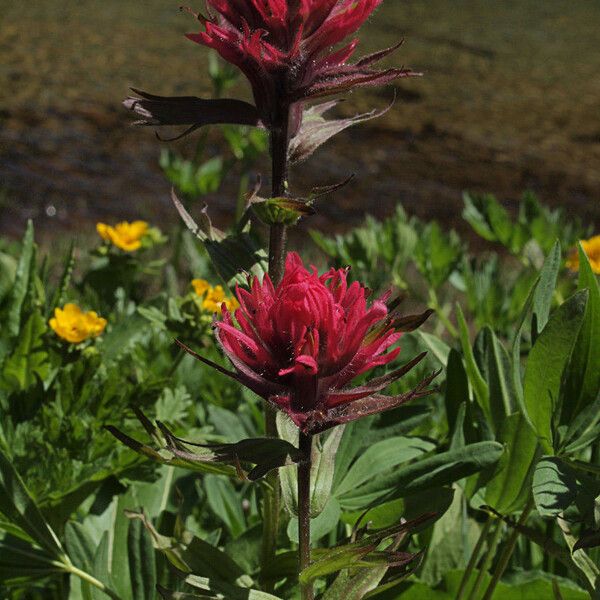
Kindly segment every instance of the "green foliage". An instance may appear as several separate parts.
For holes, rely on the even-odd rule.
[[[178,237],[177,258],[157,261],[152,248],[126,255],[106,246],[83,258],[70,247],[52,279],[39,263],[31,225],[21,244],[0,250],[0,587],[7,600],[34,599],[36,586],[50,599],[244,598],[293,600],[297,593],[297,429],[280,419],[280,440],[263,438],[261,401],[218,372],[195,362],[172,342],[175,337],[213,362],[225,365],[211,333],[211,318],[188,283],[192,276],[240,282],[240,255],[256,273],[265,268],[265,256],[246,224],[227,233],[216,230],[203,212],[198,225],[188,222],[204,249],[187,233]],[[369,218],[366,225],[334,240],[313,232],[311,237],[339,264],[350,264],[353,275],[377,290],[387,289],[390,280],[439,312],[430,329],[405,334],[401,344],[406,355],[430,353],[410,377],[390,386],[389,393],[400,393],[435,369],[445,369],[436,381],[440,391],[431,398],[337,428],[317,439],[313,449],[311,504],[313,564],[301,577],[313,580],[324,600],[372,598],[454,598],[487,518],[506,520],[488,566],[496,570],[515,526],[520,537],[493,598],[544,597],[558,588],[562,598],[583,598],[579,585],[593,592],[600,531],[598,449],[600,439],[597,340],[600,323],[598,282],[581,250],[579,282],[562,270],[562,257],[579,226],[566,227],[560,241],[545,239],[541,225],[559,218],[529,199],[521,210],[535,217],[530,225],[510,217],[500,205],[471,199],[465,212],[474,227],[515,256],[469,253],[458,235],[409,217],[400,209],[384,223]],[[61,340],[48,324],[55,308],[68,301],[96,311],[109,322],[102,335],[75,345]],[[268,567],[261,562],[263,497],[273,469],[279,469],[283,502],[276,560]],[[479,589],[486,590],[491,576],[483,572]],[[190,261],[192,271],[181,267],[181,256]],[[550,560],[538,547],[550,548]],[[158,276],[165,286],[152,286]]]

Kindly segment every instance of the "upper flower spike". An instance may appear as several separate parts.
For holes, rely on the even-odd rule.
[[[341,42],[355,33],[383,0],[207,0],[208,17],[198,16],[203,25],[203,31],[186,35],[193,41],[214,49],[227,61],[239,67],[251,84],[257,108],[263,122],[270,126],[277,118],[278,111],[300,101],[340,93],[358,86],[385,84],[397,78],[416,74],[409,70],[394,68],[383,71],[375,71],[370,67],[396,49],[399,45],[363,58],[352,64],[348,63],[358,43],[357,38],[340,47]]]
[[[391,349],[401,337],[401,332],[413,329],[423,323],[432,311],[410,317],[400,317],[386,306],[384,297],[367,306],[367,289],[357,282],[348,284],[346,270],[331,270],[320,276],[314,267],[307,271],[297,253],[287,255],[284,277],[275,289],[267,274],[261,282],[255,277],[249,291],[237,287],[236,293],[240,306],[235,312],[235,320],[224,304],[222,311],[223,320],[216,323],[218,340],[236,369],[235,373],[219,368],[288,414],[299,427],[310,433],[317,433],[335,425],[394,408],[412,398],[427,395],[431,376],[409,393],[390,397],[378,394],[389,384],[406,373],[425,356],[420,355],[398,370],[357,387],[349,387],[350,382],[359,375],[373,368],[393,361],[400,352],[399,348]]]

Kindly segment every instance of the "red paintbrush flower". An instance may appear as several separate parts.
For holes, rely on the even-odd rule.
[[[343,41],[355,33],[383,0],[206,0],[208,16],[194,13],[203,26],[203,31],[186,35],[193,41],[216,50],[225,60],[237,66],[247,78],[252,88],[255,104],[232,99],[207,100],[191,96],[179,97],[164,97],[133,89],[139,97],[129,96],[123,104],[139,116],[141,125],[189,125],[181,137],[202,126],[221,123],[242,124],[281,130],[287,129],[288,139],[296,137],[296,147],[307,145],[312,149],[301,153],[296,159],[304,158],[330,137],[353,124],[377,116],[372,112],[350,119],[318,123],[308,122],[306,132],[302,132],[304,102],[345,92],[357,87],[387,84],[396,79],[420,74],[404,68],[374,69],[374,65],[398,48],[400,44],[361,58],[355,62],[350,62],[359,40]],[[320,108],[314,107],[320,115],[333,106],[328,102]],[[314,128],[327,130],[326,134],[314,132]]]
[[[357,38],[338,48],[345,39],[354,34],[383,0],[207,0],[208,17],[197,15],[204,27],[204,31],[186,35],[193,41],[214,49],[227,61],[237,66],[244,74],[251,84],[258,112],[266,126],[276,122],[280,114],[285,114],[294,103],[339,93],[360,86],[385,84],[397,78],[415,75],[410,70],[394,68],[383,71],[372,70],[371,66],[395,50],[398,46],[364,57],[353,64],[348,63],[358,43]]]
[[[415,389],[399,396],[384,396],[379,393],[392,382],[403,375],[424,358],[425,354],[420,355],[398,370],[357,387],[350,387],[350,382],[359,375],[375,367],[389,363],[398,356],[400,348],[391,349],[401,337],[401,332],[414,329],[424,322],[432,312],[402,318],[386,306],[386,297],[376,300],[369,306],[367,302],[368,290],[357,282],[347,284],[347,269],[331,270],[320,276],[314,267],[308,272],[297,253],[287,255],[284,277],[276,289],[267,274],[261,282],[255,277],[249,291],[236,288],[240,308],[235,313],[235,321],[224,306],[222,321],[216,323],[217,338],[236,369],[235,374],[193,353],[197,357],[237,380],[290,416],[296,425],[307,433],[316,433],[336,425],[394,408],[413,398],[431,394],[426,388],[434,377],[428,377]]]

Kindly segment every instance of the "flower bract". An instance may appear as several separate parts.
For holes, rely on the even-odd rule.
[[[297,253],[287,255],[284,277],[276,288],[266,274],[263,280],[254,279],[249,290],[237,288],[236,293],[240,307],[233,313],[224,305],[222,309],[222,320],[215,323],[217,338],[237,371],[224,371],[289,415],[296,425],[307,432],[315,433],[333,426],[396,407],[412,398],[430,394],[427,386],[433,377],[426,378],[417,388],[399,396],[385,396],[379,393],[392,382],[402,376],[423,358],[424,353],[392,373],[353,387],[352,380],[375,367],[385,365],[396,359],[400,351],[396,345],[404,330],[413,329],[426,320],[431,311],[409,317],[401,317],[386,305],[387,295],[368,304],[368,290],[358,282],[348,283],[346,269],[332,269],[320,276],[314,267],[307,271]]]

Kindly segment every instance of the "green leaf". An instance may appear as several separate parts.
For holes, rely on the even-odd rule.
[[[522,510],[529,494],[531,481],[538,453],[538,442],[531,433],[530,427],[522,413],[518,412],[507,417],[496,439],[505,446],[505,450],[491,479],[486,485],[485,502],[502,514],[509,514],[516,511]]]
[[[152,543],[149,534],[140,520],[130,520],[127,539],[128,559],[132,600],[151,600],[155,597],[157,577],[155,555]]]
[[[383,530],[376,531],[353,542],[336,546],[325,551],[305,569],[300,573],[299,578],[301,584],[323,577],[347,568],[369,568],[387,567],[400,558],[408,563],[416,559],[417,555],[404,554],[401,558],[395,552],[395,544],[392,544],[389,551],[376,551],[380,543],[386,540],[395,540],[401,535],[405,535],[415,530],[431,520],[432,515],[426,515],[412,521],[405,522]]]
[[[220,598],[230,600],[281,600],[281,598],[268,593],[252,589],[239,587],[223,583],[208,577],[188,576],[184,579],[188,585],[207,593],[203,594],[180,592],[173,592],[159,585],[157,588],[162,597],[166,600],[212,600],[216,598]]]
[[[95,552],[92,564],[92,575],[108,588],[112,588],[110,574],[111,561],[110,550],[110,543],[109,532],[105,531]],[[93,600],[106,600],[106,594],[96,587],[92,587],[92,596]]]
[[[336,528],[340,520],[341,510],[339,503],[334,497],[330,497],[326,505],[315,518],[311,518],[310,533],[310,538],[312,542],[316,542]],[[292,517],[288,523],[287,532],[288,537],[292,542],[297,544],[299,542],[298,531],[298,521],[297,517]]]
[[[0,583],[11,585],[22,583],[29,583],[34,580],[64,571],[61,567],[57,565],[53,557],[25,542],[13,539],[0,540]]]
[[[43,336],[47,329],[45,321],[39,311],[34,311],[20,332],[18,344],[13,354],[8,357],[4,365],[3,374],[7,381],[13,389],[20,391],[26,391],[38,381],[44,381],[48,376],[51,368]]]
[[[58,287],[56,289],[51,301],[51,308],[62,306],[65,301],[66,294],[70,284],[75,262],[75,242],[73,238],[70,243],[68,251],[65,260],[63,270]]]
[[[203,483],[209,505],[214,513],[223,521],[234,538],[239,536],[246,530],[246,524],[244,514],[242,508],[242,500],[241,495],[237,493],[230,481],[214,475],[207,475],[204,479]]]
[[[578,288],[590,292],[584,320],[570,362],[565,385],[563,411],[561,422],[570,424],[575,416],[596,400],[600,386],[600,286],[587,257],[580,243],[579,248],[579,279]]]
[[[486,326],[482,331],[480,337],[483,348],[483,363],[482,368],[489,395],[489,403],[494,431],[498,433],[505,421],[506,417],[510,415],[515,411],[517,402],[516,393],[513,386],[511,364],[508,354],[492,330]]]
[[[445,342],[438,337],[428,333],[417,330],[415,333],[418,338],[423,342],[426,347],[439,362],[441,366],[445,366],[447,363],[449,354],[451,349]]]
[[[52,556],[61,559],[64,555],[62,547],[57,537],[43,517],[40,511],[9,459],[0,448],[0,512],[29,535],[35,542]]]
[[[532,348],[527,361],[524,379],[524,403],[529,421],[537,435],[544,451],[553,454],[553,442],[552,421],[556,412],[560,409],[561,382],[567,365],[569,361],[583,321],[588,297],[588,291],[580,291],[565,302],[554,313]]]
[[[524,572],[498,583],[493,595],[493,600],[548,600],[553,598],[553,579],[559,585],[563,600],[584,600],[589,599],[589,594],[579,588],[571,581],[538,571]],[[369,595],[369,598],[375,600],[452,600],[456,598],[463,575],[463,570],[454,570],[445,574],[441,583],[433,589],[425,584],[418,582],[405,582],[386,593]],[[492,576],[486,573],[483,578],[482,590],[486,588]],[[473,574],[478,574],[476,569]]]
[[[556,457],[545,457],[539,461],[534,474],[532,489],[537,510],[541,516],[555,517],[567,510],[571,506],[576,505],[581,518],[593,523],[594,517],[595,499],[600,493],[600,483]]]
[[[317,517],[327,504],[330,498],[335,472],[335,457],[344,433],[345,427],[338,426],[329,432],[324,443],[320,445],[323,434],[313,439],[311,473],[311,518]],[[293,516],[297,515],[297,469],[293,468],[280,469],[280,480],[283,500],[288,512]],[[277,416],[277,425],[280,437],[288,443],[298,444],[298,429],[287,416],[280,412]]]
[[[469,386],[467,374],[460,353],[454,349],[449,352],[446,371],[445,406],[449,432],[455,431],[456,422],[459,410],[461,405],[467,405],[470,401]]]
[[[485,196],[484,198],[474,197],[466,192],[463,195],[464,207],[462,215],[465,220],[470,224],[478,235],[488,241],[492,242],[497,241],[497,237],[487,220],[486,216],[482,210],[484,200],[495,201],[494,196]]]
[[[434,489],[454,482],[476,473],[496,463],[502,454],[504,448],[496,442],[481,442],[419,460],[403,468],[395,470],[390,473],[381,474],[364,484],[349,492],[340,500],[342,507],[348,510],[358,510],[376,501],[388,501],[409,496],[418,492],[428,489]]]
[[[425,439],[414,437],[394,437],[377,443],[368,448],[352,465],[348,472],[335,491],[336,497],[341,498],[345,494],[354,490],[361,485],[382,473],[388,472],[398,465],[412,460],[435,449],[435,444]]]
[[[0,251],[0,306],[4,300],[14,287],[15,279],[17,268],[17,261],[10,255]]]
[[[428,489],[405,498],[400,498],[392,501],[379,504],[366,512],[362,509],[354,512],[347,512],[342,515],[342,521],[354,527],[360,517],[366,522],[369,522],[374,529],[389,528],[403,519],[411,520],[427,513],[435,514],[435,519],[441,518],[451,505],[455,490],[450,487],[441,487],[433,489]]]
[[[68,522],[65,528],[65,544],[68,556],[74,565],[80,569],[89,573],[91,572],[96,548],[96,544],[85,527],[81,524],[76,522]]]
[[[8,333],[12,337],[17,336],[20,330],[22,314],[22,308],[30,286],[30,282],[35,264],[35,256],[34,233],[32,221],[28,220],[26,232],[23,240],[13,288],[7,316],[6,325]]]
[[[549,318],[558,275],[561,267],[561,249],[559,241],[556,241],[551,251],[545,260],[538,283],[535,288],[532,301],[533,320],[532,325],[532,336],[534,341],[545,327]]]
[[[474,391],[476,399],[488,421],[488,422],[493,423],[490,407],[489,394],[489,388],[478,367],[472,349],[470,340],[468,327],[460,305],[456,303],[456,314],[459,327],[460,338],[467,374]]]

